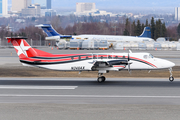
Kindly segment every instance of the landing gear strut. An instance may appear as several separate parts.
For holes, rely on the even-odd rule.
[[[172,72],[172,68],[169,68],[170,75],[169,80],[171,82],[175,81],[174,80],[174,78]]]
[[[103,73],[100,73],[99,72],[97,81],[100,83],[105,82],[106,79],[103,75],[102,77]]]

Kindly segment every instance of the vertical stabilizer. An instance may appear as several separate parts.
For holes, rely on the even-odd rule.
[[[146,37],[151,38],[151,32],[150,27],[145,27],[143,33],[138,37]]]
[[[53,25],[47,24],[39,24],[41,25],[36,25],[36,27],[42,28],[45,33],[46,33],[48,37],[55,36],[62,36],[51,26]]]
[[[8,42],[11,42],[14,47],[16,51],[18,56],[20,57],[18,58],[25,58],[38,56],[37,52],[26,42],[25,38],[21,37],[11,37],[13,38],[10,37],[6,39],[8,39]]]

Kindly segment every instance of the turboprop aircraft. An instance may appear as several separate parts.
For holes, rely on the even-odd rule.
[[[121,41],[122,42],[128,42],[132,41],[139,42],[154,42],[154,41],[151,37],[151,32],[150,27],[145,27],[143,33],[139,36],[126,36],[110,35],[95,35],[89,34],[73,36],[69,35],[62,35],[57,32],[52,26],[53,25],[47,24],[39,24],[41,25],[36,25],[36,27],[42,28],[45,33],[46,33],[48,37],[46,37],[46,40],[57,40],[66,38],[79,39],[84,39],[101,40],[106,40],[110,43],[113,43]]]
[[[131,51],[128,53],[102,53],[70,54],[60,54],[58,55],[49,53],[33,48],[26,42],[25,38],[21,37],[8,37],[8,42],[11,42],[15,49],[21,63],[26,66],[31,66],[48,69],[54,70],[65,71],[98,71],[98,76],[99,74],[97,81],[100,82],[104,82],[106,78],[102,75],[110,71],[115,71],[128,70],[130,73],[130,70],[152,70],[165,69],[169,69],[170,73],[170,75],[169,80],[173,82],[174,78],[172,75],[172,67],[176,65],[174,63],[167,60],[162,59],[153,57],[150,53],[132,53]]]

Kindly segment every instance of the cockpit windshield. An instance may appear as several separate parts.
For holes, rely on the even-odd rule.
[[[155,57],[151,54],[149,54],[149,58],[153,58]]]

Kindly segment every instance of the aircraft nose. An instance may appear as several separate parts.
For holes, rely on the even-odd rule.
[[[174,63],[170,61],[169,60],[168,66],[169,64],[170,68],[175,66],[175,63]]]
[[[167,60],[161,59],[157,59],[158,63],[157,67],[158,66],[160,68],[171,68],[175,66],[175,63],[172,62]]]
[[[164,65],[165,68],[171,68],[175,66],[175,63],[171,62],[172,61],[165,60]]]

